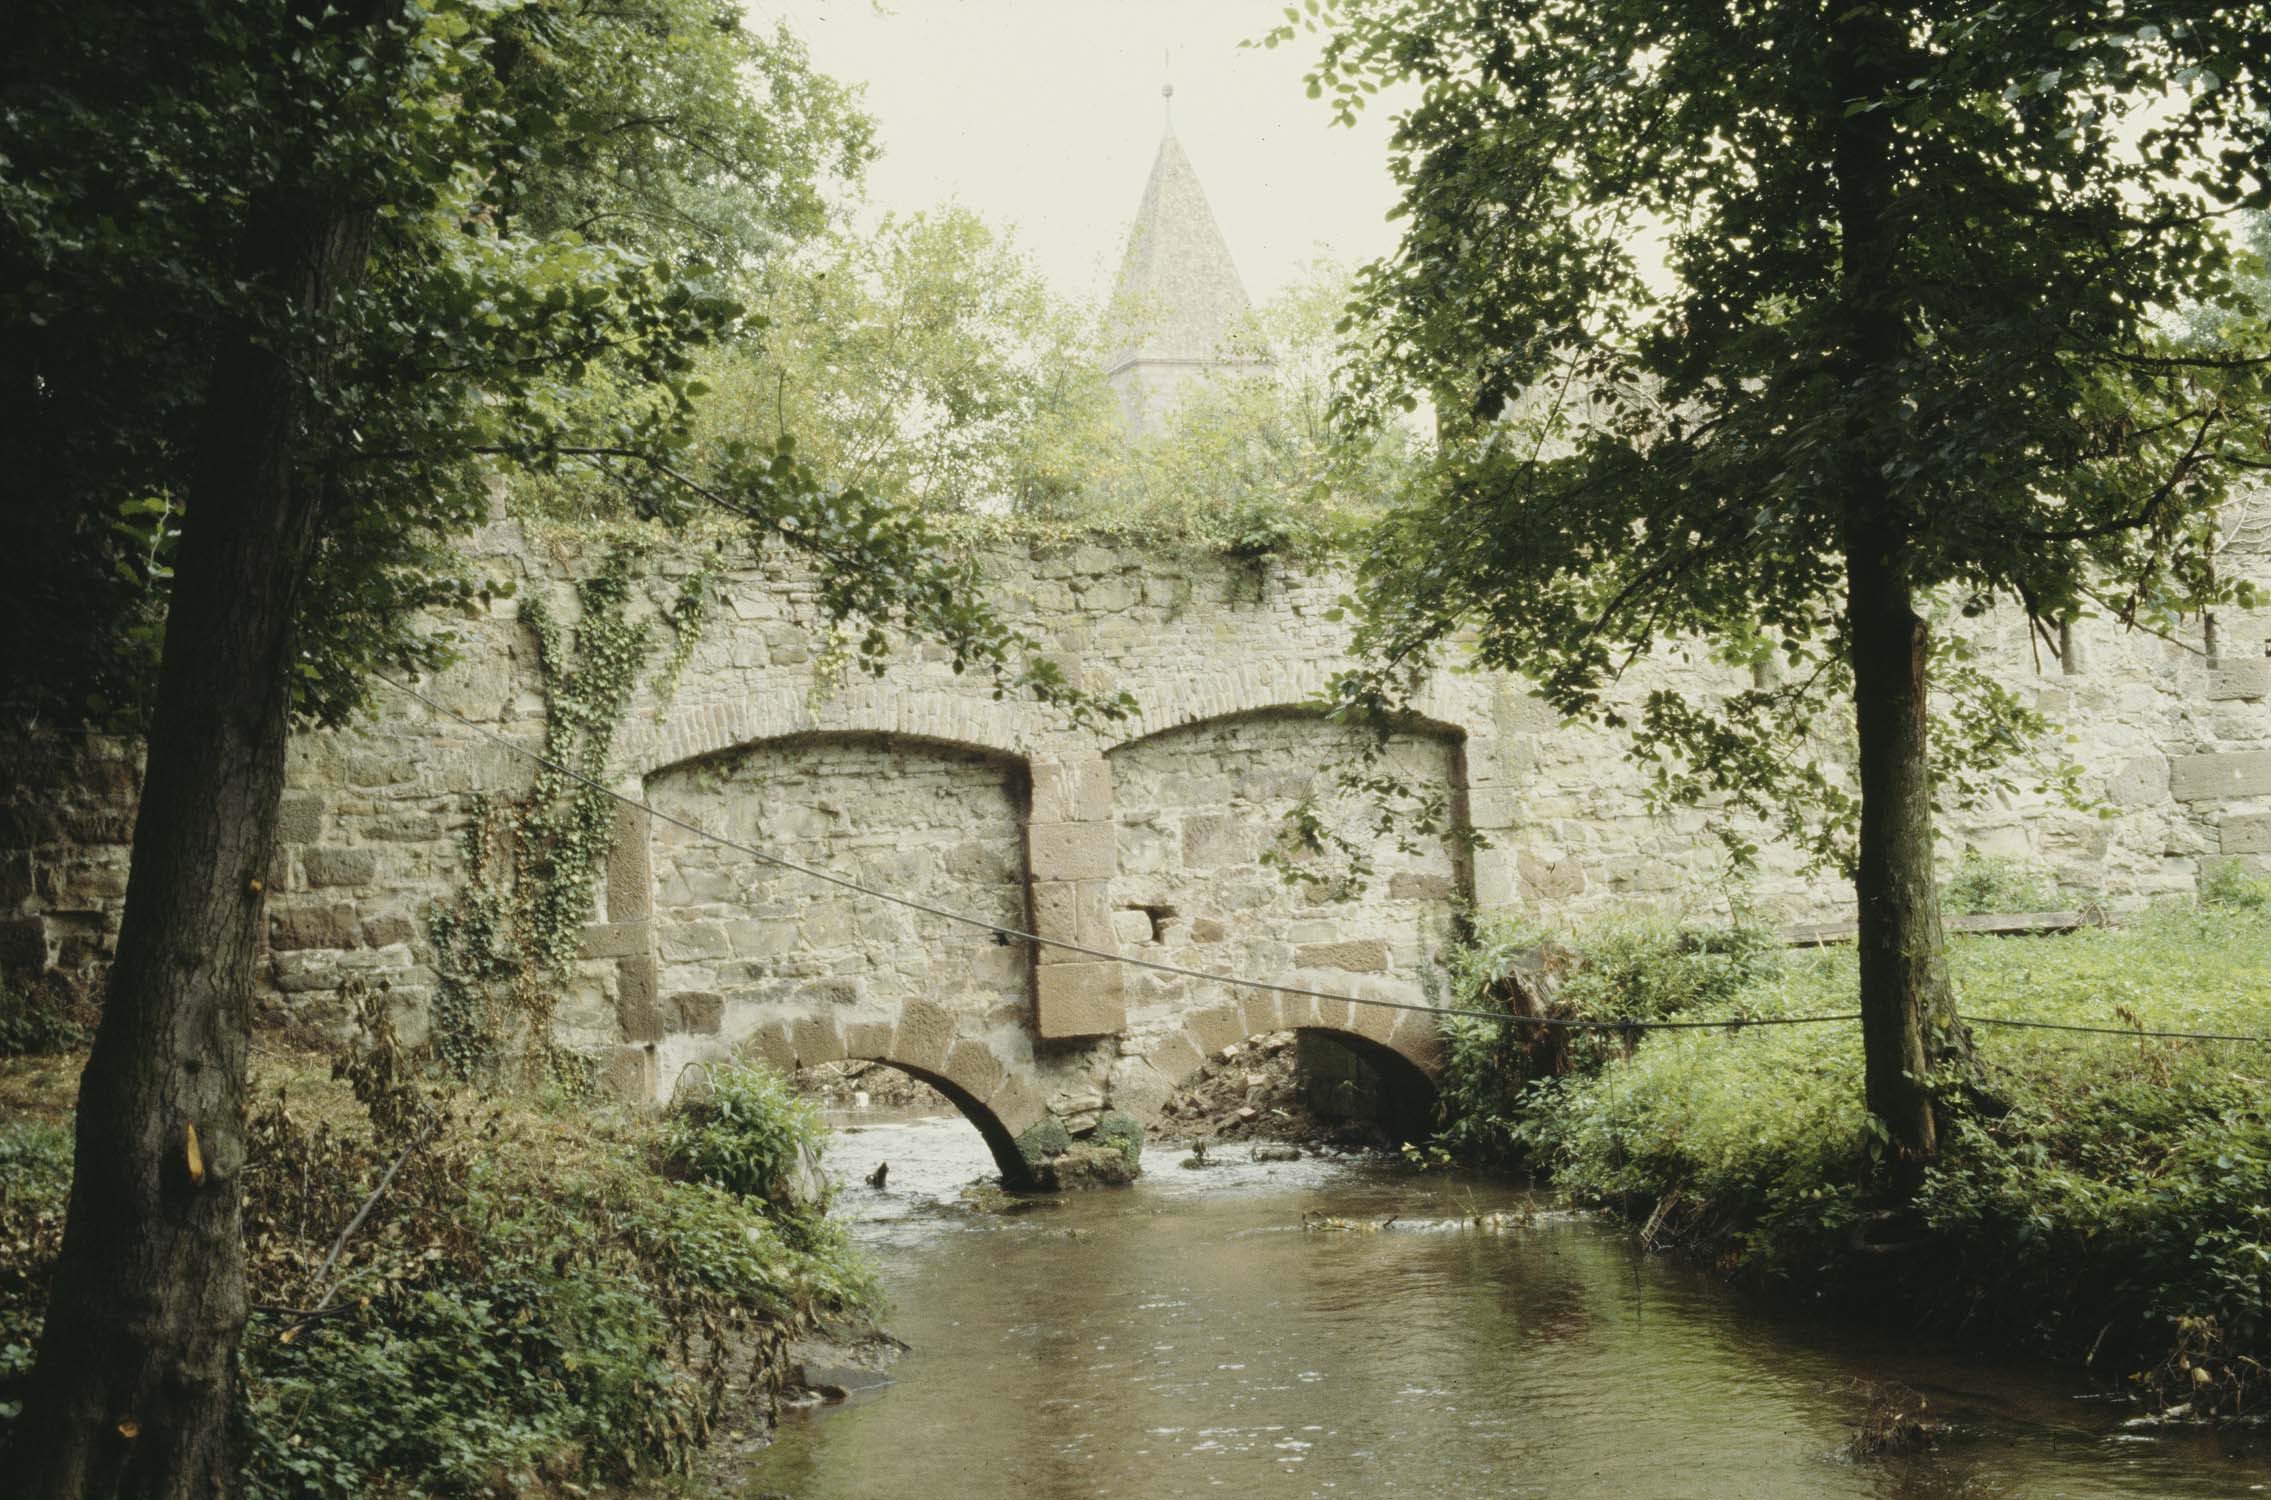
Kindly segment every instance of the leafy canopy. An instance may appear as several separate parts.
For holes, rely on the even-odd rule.
[[[2270,203],[2271,28],[2258,9],[2165,4],[1660,4],[1653,0],[1344,0],[1277,32],[1325,31],[1312,88],[1348,119],[1384,86],[1408,91],[1392,145],[1406,235],[1359,283],[1360,404],[1378,410],[1424,398],[1440,413],[1442,454],[1424,496],[1378,528],[1362,571],[1372,668],[1341,684],[1350,702],[1389,708],[1468,626],[1479,663],[1534,674],[1556,708],[1620,720],[1605,696],[1624,666],[1662,642],[1703,641],[1725,662],[1780,661],[1754,688],[1720,697],[1669,684],[1648,693],[1635,726],[1666,795],[1773,810],[1821,855],[1840,854],[1853,803],[1836,768],[1797,748],[1851,687],[1844,599],[1845,468],[1856,433],[1876,457],[1906,584],[1968,614],[2007,599],[2041,621],[2094,612],[2158,627],[2241,591],[2214,568],[2218,512],[2236,475],[2265,463],[2268,351],[2261,285],[2236,275],[2231,216]],[[1933,674],[1966,701],[1934,742],[1942,792],[1972,783],[2037,727],[2014,698],[1991,690],[1943,634]],[[1885,203],[1869,304],[1856,306],[1836,137],[1858,115],[1885,143]],[[1852,330],[1862,318],[1891,328],[1890,353],[1855,376]],[[2201,302],[2220,309],[2216,325],[2187,337],[2172,314]]]
[[[30,663],[4,690],[8,713],[134,727],[149,692],[172,546],[217,347],[247,336],[282,348],[307,392],[307,417],[286,439],[295,483],[320,498],[320,544],[310,577],[272,581],[299,594],[295,707],[334,722],[361,702],[368,669],[429,667],[449,650],[426,611],[479,589],[446,543],[485,515],[486,477],[500,470],[579,471],[615,488],[628,509],[676,526],[699,506],[725,514],[757,544],[793,547],[818,561],[825,604],[872,666],[901,629],[943,638],[957,663],[1090,712],[1024,638],[997,621],[924,518],[871,493],[821,482],[784,443],[692,446],[697,354],[748,330],[735,281],[821,225],[828,182],[856,173],[872,152],[869,123],[785,32],[755,38],[722,0],[375,0],[345,8],[283,0],[175,5],[102,0],[32,8],[0,72],[0,470],[20,493],[2,511],[0,610]],[[306,305],[237,270],[280,231],[266,215],[322,208],[367,233],[366,268],[334,302]]]

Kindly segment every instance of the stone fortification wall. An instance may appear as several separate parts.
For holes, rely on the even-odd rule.
[[[1514,680],[1446,673],[1392,751],[1405,775],[1436,788],[1488,847],[1377,836],[1328,794],[1345,739],[1306,707],[1343,661],[1346,627],[1328,618],[1343,583],[1292,568],[1152,549],[1072,546],[1009,550],[992,560],[998,598],[1084,684],[1134,694],[1141,719],[1091,734],[952,671],[936,649],[911,647],[881,680],[835,674],[809,580],[784,564],[735,572],[667,703],[648,671],[617,741],[616,788],[696,825],[887,890],[1093,949],[1340,992],[1417,1001],[1423,975],[1461,907],[1574,920],[1630,903],[1723,915],[1733,898],[1784,921],[1844,917],[1850,897],[1770,841],[1756,879],[1732,890],[1707,809],[1657,816],[1615,736],[1562,724]],[[1079,1124],[1110,1103],[1142,1111],[1227,1041],[1290,1024],[1333,1029],[1425,1068],[1435,1039],[1394,1012],[1240,994],[1210,982],[1133,970],[1086,953],[1026,947],[790,874],[624,808],[561,1027],[627,1092],[666,1093],[690,1064],[746,1047],[786,1063],[873,1056],[934,1079],[1009,1136],[1050,1115]],[[1944,857],[1970,849],[2036,863],[2075,904],[2129,905],[2189,889],[2219,859],[2260,867],[2271,852],[2271,614],[2220,618],[2215,653],[2084,621],[2069,662],[2040,651],[2015,618],[1961,622],[2000,679],[2067,725],[2051,753],[2078,763],[2101,808],[2072,810],[2020,789],[1944,823]],[[524,791],[532,768],[481,733],[382,688],[370,723],[296,737],[272,897],[264,998],[271,1015],[317,1029],[338,1024],[345,977],[385,980],[415,1026],[434,992],[431,914],[463,876],[459,838],[479,794]],[[52,740],[20,765],[0,832],[0,959],[97,975],[114,938],[136,780],[132,746]],[[520,590],[457,622],[462,659],[427,689],[483,729],[532,750],[542,742],[542,682],[520,601],[539,596],[564,621],[598,554],[499,524],[472,544],[476,565]],[[1377,869],[1361,895],[1284,881],[1266,863],[1290,808],[1315,795],[1319,814],[1370,848]],[[637,609],[659,615],[695,561],[668,555],[644,563]],[[1667,678],[1707,687],[1725,675],[1667,654],[1637,669],[1619,691],[1634,697]]]

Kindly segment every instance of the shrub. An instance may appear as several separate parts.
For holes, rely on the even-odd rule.
[[[20,984],[0,982],[0,1057],[33,1056],[61,1052],[83,1043],[89,1033],[75,1006],[57,983],[32,980]]]
[[[2236,862],[2225,860],[2215,864],[2204,873],[2198,884],[2199,899],[2203,904],[2243,910],[2257,910],[2271,904],[2271,878],[2250,877]]]
[[[1655,1236],[1744,1274],[1912,1321],[2076,1355],[2095,1347],[2100,1368],[2128,1366],[2145,1386],[2206,1409],[2235,1410],[2253,1398],[2271,1356],[2271,1129],[2260,1104],[2271,1077],[2268,1049],[2225,1044],[1978,1028],[1983,1083],[2006,1106],[1984,1114],[1951,1096],[1944,1151],[1910,1211],[1888,1221],[1870,1191],[1879,1139],[1862,1107],[1861,1048],[1854,1026],[1659,1033],[1595,1073],[1539,1083],[1525,1097],[1515,1136],[1575,1197],[1649,1219]],[[2156,910],[2127,926],[2052,937],[1956,939],[1949,955],[1963,1013],[2156,1030],[2261,1033],[2261,994],[2271,986],[2271,910],[2204,906]],[[1857,977],[1850,949],[1793,956],[1777,972],[1703,1014],[1795,1014],[1849,1009]]]
[[[761,1063],[754,1062],[711,1069],[707,1091],[687,1097],[674,1108],[665,1129],[665,1150],[670,1171],[782,1209],[826,1208],[796,1202],[798,1181],[818,1159],[826,1129],[811,1106],[795,1095],[783,1077]]]
[[[1945,910],[1965,914],[2040,912],[2057,909],[2061,901],[2057,891],[2037,872],[2018,862],[1967,850],[1942,886],[1941,897]]]
[[[1534,927],[1502,919],[1486,921],[1449,955],[1448,1001],[1453,1008],[1590,1020],[1664,1019],[1733,1002],[1746,988],[1777,971],[1783,954],[1775,934],[1754,926],[1707,927],[1646,920],[1609,922],[1580,933],[1563,947]],[[1501,1164],[1525,1153],[1518,1128],[1528,1106],[1528,1090],[1545,1079],[1593,1072],[1631,1049],[1635,1033],[1549,1028],[1470,1018],[1445,1021],[1448,1059],[1438,1099],[1444,1121],[1436,1144],[1468,1160]]]
[[[72,1167],[72,1144],[67,1130],[42,1123],[0,1124],[0,1437],[21,1410],[21,1386],[30,1371],[46,1295],[49,1269],[59,1249]]]

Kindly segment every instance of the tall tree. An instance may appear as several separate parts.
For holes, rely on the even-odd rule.
[[[338,722],[360,704],[372,666],[418,667],[442,658],[416,611],[469,587],[446,542],[480,517],[485,465],[595,466],[665,519],[698,502],[733,510],[757,544],[799,547],[821,563],[824,601],[872,662],[901,627],[944,638],[962,664],[1061,702],[1076,697],[977,601],[968,569],[946,559],[918,518],[854,491],[821,486],[786,454],[737,445],[688,456],[692,352],[737,327],[717,279],[816,218],[815,180],[865,160],[866,124],[785,38],[755,43],[721,0],[37,0],[14,15],[0,74],[0,455],[7,460],[10,616],[104,664],[87,675],[67,656],[24,663],[7,707],[52,717],[128,717],[149,703],[147,768],[116,960],[80,1096],[72,1196],[41,1349],[5,1471],[13,1492],[44,1496],[225,1494],[234,1487],[228,1428],[245,1306],[239,1209],[251,988],[292,717]],[[155,686],[105,639],[120,621],[154,622],[153,589],[164,615]],[[572,398],[600,370],[623,400],[606,406]]]
[[[1968,1057],[1944,959],[1932,848],[1934,795],[1976,775],[2033,727],[2019,703],[1962,666],[1960,642],[1927,623],[1935,608],[2013,601],[2037,620],[2064,621],[2087,609],[2162,627],[2235,591],[2210,566],[2217,508],[2234,476],[2265,461],[2265,310],[2233,276],[2227,217],[2270,201],[2271,22],[2260,7],[2161,3],[1831,4],[1815,0],[1346,0],[1295,18],[1270,40],[1326,32],[1311,88],[1347,119],[1380,89],[1402,90],[1392,149],[1407,225],[1400,248],[1361,284],[1363,401],[1434,402],[1443,446],[1433,481],[1379,531],[1361,573],[1369,667],[1340,684],[1350,705],[1393,710],[1464,628],[1481,663],[1532,674],[1560,710],[1631,724],[1666,793],[1772,813],[1855,881],[1868,1107],[1886,1132],[1897,1185],[1937,1151],[1937,1086]],[[1737,692],[1664,685],[1627,715],[1608,692],[1628,662],[1676,641],[1709,643],[1729,663],[1779,656],[1782,678]],[[2172,314],[2204,300],[2232,314],[2200,339],[2180,338]],[[1849,780],[1807,746],[1849,736],[1858,760]]]

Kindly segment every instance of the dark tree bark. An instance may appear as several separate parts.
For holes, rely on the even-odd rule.
[[[283,195],[251,212],[243,270],[272,296],[273,319],[250,319],[217,351],[187,501],[119,942],[105,1009],[80,1087],[73,1188],[45,1329],[12,1463],[22,1494],[39,1497],[204,1497],[235,1490],[229,1421],[235,1399],[238,1341],[246,1319],[239,1175],[244,1161],[250,997],[283,783],[294,617],[317,537],[317,490],[297,462],[311,421],[310,388],[326,374],[319,359],[299,357],[293,328],[367,273],[370,214],[359,209]]]
[[[1899,233],[1894,212],[1896,149],[1892,108],[1848,108],[1879,99],[1904,36],[1880,15],[1860,11],[1836,24],[1828,96],[1842,255],[1841,292],[1845,324],[1838,361],[1849,409],[1839,467],[1845,509],[1842,531],[1859,760],[1860,808],[1856,877],[1859,970],[1867,1107],[1889,1133],[1893,1191],[1905,1197],[1939,1149],[1932,1074],[1960,1044],[1933,863],[1933,801],[1928,757],[1928,628],[1914,608],[1907,501],[1887,474],[1899,450],[1903,363],[1912,345],[1897,282]]]

